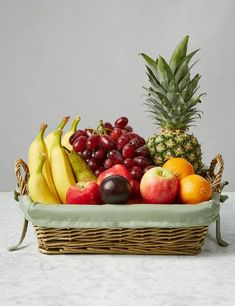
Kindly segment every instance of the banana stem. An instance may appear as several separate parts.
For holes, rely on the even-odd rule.
[[[43,140],[44,134],[47,127],[47,124],[43,123],[40,125],[39,133],[38,131],[37,139],[42,140]]]
[[[54,132],[55,137],[55,141],[54,145],[57,146],[61,146],[61,141],[62,133],[63,133],[62,129],[56,129]]]
[[[66,125],[70,118],[70,116],[65,116],[60,123],[57,128],[58,129],[63,129],[65,125]]]
[[[77,126],[81,119],[80,116],[76,116],[72,123],[70,130],[71,132],[75,132],[77,128]]]

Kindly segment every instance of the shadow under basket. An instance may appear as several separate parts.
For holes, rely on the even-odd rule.
[[[46,254],[151,254],[174,255],[195,255],[201,252],[209,224],[204,224],[200,226],[164,228],[158,227],[111,227],[95,227],[89,228],[85,227],[73,228],[54,228],[42,226],[32,223],[37,237],[39,252]],[[203,175],[210,183],[214,192],[221,194],[221,179],[224,166],[222,157],[219,153],[212,161],[209,168]],[[28,196],[28,191],[27,184],[29,176],[28,165],[21,159],[16,161],[15,169],[18,188],[17,199],[21,196]],[[227,246],[228,244],[221,239],[220,231],[219,214],[216,220],[216,236],[220,245]],[[15,250],[22,242],[26,233],[29,220],[25,215],[23,231],[19,243],[15,246],[8,249]],[[214,172],[217,167],[217,173]],[[195,207],[196,205],[189,205]]]

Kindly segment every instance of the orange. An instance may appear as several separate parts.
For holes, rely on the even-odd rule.
[[[194,174],[193,174],[183,178],[180,182],[180,186],[179,195],[181,202],[187,204],[196,204],[201,202],[210,200],[212,195],[212,189],[209,182],[204,178],[201,176]]]
[[[172,158],[168,160],[168,161],[164,163],[163,167],[169,170],[170,171],[180,180],[189,175],[194,174],[194,169],[191,163],[186,160],[187,159],[177,157],[176,158]]]

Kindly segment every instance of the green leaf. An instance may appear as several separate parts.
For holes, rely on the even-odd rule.
[[[151,84],[150,85],[154,92],[155,91],[158,93],[160,93],[164,96],[166,96],[166,91],[159,85],[155,82],[151,82]]]
[[[149,56],[143,53],[140,53],[140,54],[144,59],[146,63],[147,67],[149,67],[149,68],[157,78],[157,62],[156,62]]]
[[[172,55],[169,62],[169,65],[173,74],[174,74],[182,60],[184,59],[187,53],[187,48],[189,36],[187,34],[177,46]]]
[[[150,68],[146,65],[147,72],[148,78],[149,76],[149,81],[155,81],[159,86],[160,84],[158,78],[158,76],[154,74]]]
[[[150,88],[148,91],[149,95],[148,97],[147,95],[148,100],[151,101],[152,104],[159,103],[157,104],[162,105],[163,109],[167,110],[168,112],[171,107],[171,104],[166,97],[162,95],[159,93],[157,93],[153,91],[152,92]]]
[[[205,95],[205,93],[204,93],[200,94],[200,95],[185,102],[187,106],[188,109],[190,109],[190,108],[195,106],[199,103],[201,103],[201,97]]]
[[[196,92],[195,89],[197,89],[198,83],[201,77],[199,74],[196,74],[193,79],[192,79],[188,85],[184,94],[184,97],[186,101],[192,98],[192,97],[195,93]]]
[[[153,79],[151,75],[147,73],[147,74],[149,78],[150,86],[154,88],[156,91],[160,92],[164,95],[166,95],[166,91],[165,90],[155,78],[154,77]]]
[[[172,78],[169,84],[167,94],[167,99],[171,102],[173,102],[174,101],[177,90],[177,88],[174,78]]]
[[[187,87],[190,82],[190,75],[188,72],[183,79],[182,79],[178,85],[179,91],[182,93],[185,88]]]
[[[150,105],[150,101],[148,101],[149,105],[148,103],[149,111],[153,114],[154,114],[155,117],[158,117],[170,119],[170,118],[167,111],[164,110],[160,104],[156,103],[153,104],[155,105]]]
[[[144,87],[143,88],[151,95],[157,96],[161,99],[162,96],[166,97],[166,95],[165,90],[164,92],[161,88],[155,87],[152,83],[150,88]]]
[[[157,65],[158,77],[158,79],[162,87],[167,91],[168,87],[168,86],[170,82],[173,77],[171,70],[169,66],[165,60],[160,55],[159,58]]]
[[[175,79],[178,84],[186,75],[187,73],[188,75],[189,70],[188,65],[191,59],[195,53],[199,51],[199,49],[196,50],[187,55],[183,60],[177,70],[175,74]]]

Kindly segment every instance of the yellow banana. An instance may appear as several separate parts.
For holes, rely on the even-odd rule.
[[[61,143],[62,131],[63,130],[59,129],[54,132],[55,138],[55,143],[53,149],[52,147],[51,155],[51,159],[50,163],[51,167],[52,175],[56,188],[60,198],[62,201],[62,203],[66,203],[66,195],[68,188],[76,183],[73,171],[67,154],[65,150],[62,146]]]
[[[69,139],[72,134],[76,131],[78,123],[79,123],[81,118],[79,117],[81,116],[76,116],[73,121],[71,127],[67,133],[62,137],[62,146],[63,146],[69,150],[70,152],[72,149],[72,147],[70,143],[69,144]]]
[[[49,133],[45,138],[45,140],[44,140],[46,145],[48,154],[49,162],[50,162],[51,151],[55,143],[55,137],[54,132],[56,131],[53,131]],[[69,120],[70,117],[69,116],[65,116],[60,123],[56,129],[61,129],[62,131],[65,125],[66,125]]]
[[[31,198],[34,202],[38,202],[46,204],[59,204],[60,202],[51,192],[44,176],[42,173],[43,166],[46,160],[46,155],[45,153],[41,153],[41,154],[37,160],[37,167],[34,172],[30,175],[28,182],[28,186],[29,194]]]
[[[34,174],[38,169],[38,162],[42,153],[45,154],[45,160],[44,164],[42,168],[42,172],[46,180],[50,190],[52,194],[57,200],[59,202],[61,202],[55,187],[52,176],[47,153],[47,148],[43,139],[44,133],[47,127],[47,124],[42,124],[40,127],[39,133],[31,144],[28,151],[28,164],[30,176]]]

